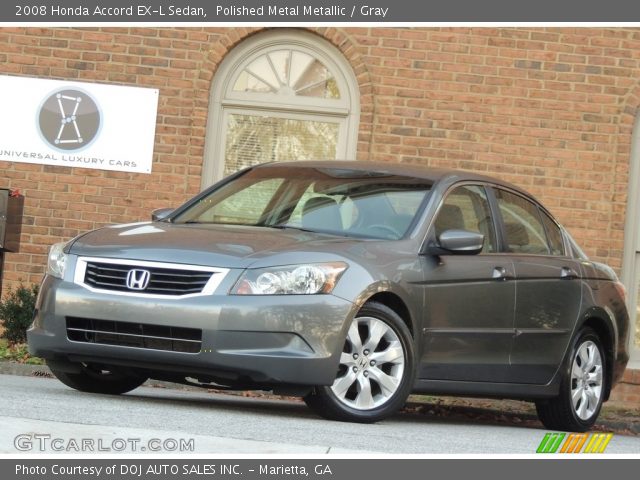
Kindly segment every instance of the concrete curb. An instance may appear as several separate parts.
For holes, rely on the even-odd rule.
[[[9,361],[0,361],[0,374],[10,375],[27,376],[54,377],[46,365],[35,365],[25,364]]]

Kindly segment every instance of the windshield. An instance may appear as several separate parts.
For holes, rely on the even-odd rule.
[[[253,169],[205,195],[196,203],[172,219],[174,223],[197,223],[241,225],[274,228],[291,228],[337,235],[384,239],[400,239],[405,235],[424,202],[431,187],[431,182],[427,180],[381,173],[338,168],[324,169],[302,167],[298,168],[271,167]]]

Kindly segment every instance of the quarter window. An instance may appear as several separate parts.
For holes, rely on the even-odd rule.
[[[494,226],[490,208],[484,188],[476,185],[460,186],[452,191],[445,199],[434,224],[436,239],[446,230],[465,230],[483,234],[484,238],[483,253],[496,252],[496,247]]]
[[[502,190],[496,190],[496,197],[504,226],[506,247],[509,252],[516,253],[549,255],[549,249],[544,228],[538,207],[533,203],[518,195]]]
[[[565,255],[562,236],[560,228],[545,212],[541,212],[542,219],[547,235],[549,245],[552,255],[561,256]]]

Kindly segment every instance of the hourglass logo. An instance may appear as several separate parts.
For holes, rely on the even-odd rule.
[[[79,150],[89,145],[96,138],[100,128],[101,116],[98,106],[94,99],[86,92],[75,89],[61,89],[48,96],[41,105],[38,115],[38,125],[43,139],[56,149],[66,151]]]

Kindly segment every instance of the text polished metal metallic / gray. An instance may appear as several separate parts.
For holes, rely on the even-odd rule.
[[[320,415],[335,420],[374,422],[396,413],[411,392],[454,395],[496,396],[534,401],[541,421],[550,429],[583,431],[591,427],[628,361],[629,323],[623,287],[610,267],[589,260],[564,228],[531,195],[501,180],[463,172],[368,162],[281,162],[246,169],[216,184],[177,209],[154,212],[153,221],[102,228],[52,246],[28,338],[31,353],[45,358],[53,373],[68,386],[86,392],[115,394],[131,391],[149,378],[227,389],[264,389],[299,396]]]

